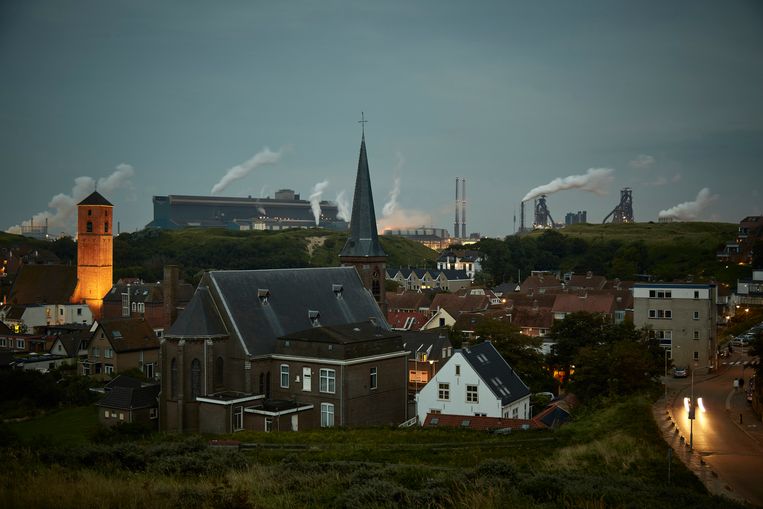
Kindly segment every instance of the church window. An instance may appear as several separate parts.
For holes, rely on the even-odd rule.
[[[195,398],[201,395],[201,364],[198,359],[194,359],[191,363],[191,398]]]
[[[177,398],[178,394],[178,385],[177,374],[178,376],[177,367],[177,360],[173,357],[171,361],[170,376],[170,391],[173,398]]]
[[[86,225],[86,230],[88,233],[92,233],[93,231],[93,223],[90,221],[88,221]]]
[[[216,360],[215,369],[215,385],[219,386],[223,385],[223,376],[224,360],[220,355]]]

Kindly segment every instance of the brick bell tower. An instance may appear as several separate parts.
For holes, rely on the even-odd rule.
[[[341,265],[355,267],[364,285],[372,294],[386,316],[385,273],[387,256],[379,243],[366,149],[364,134],[363,130],[355,187],[349,237],[339,256]],[[365,119],[361,120],[364,128]]]
[[[79,301],[84,301],[90,308],[94,319],[100,319],[103,299],[112,286],[113,276],[113,205],[100,194],[95,191],[78,204],[78,234],[77,247],[78,251],[77,266],[78,288],[77,296]]]

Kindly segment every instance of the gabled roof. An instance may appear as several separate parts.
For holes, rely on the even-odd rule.
[[[61,304],[70,302],[77,285],[77,267],[61,265],[23,265],[20,269],[12,287],[8,303],[15,304]]]
[[[504,406],[530,394],[529,389],[490,342],[488,341],[469,347],[460,350],[462,355],[477,373],[496,397],[500,399]]]
[[[191,300],[177,319],[166,332],[165,336],[181,339],[188,338],[204,338],[208,339],[228,337],[229,334],[220,316],[215,303],[207,287],[200,284]]]
[[[159,349],[159,341],[153,330],[143,318],[120,318],[118,319],[110,319],[97,322],[100,329],[102,329],[116,353],[121,353],[133,351]]]
[[[439,308],[445,309],[452,317],[457,318],[461,313],[468,312],[474,312],[487,310],[490,304],[489,295],[472,293],[469,288],[455,293],[439,293],[435,295],[430,307],[430,311],[435,311]]]
[[[0,334],[12,334],[12,332],[11,330],[5,323],[1,322],[0,323]]]
[[[26,305],[7,305],[3,307],[5,314],[5,320],[21,320],[26,309]]]
[[[578,274],[572,275],[565,283],[566,287],[573,289],[579,288],[588,289],[602,289],[607,282],[606,278],[603,276],[591,274],[590,272],[584,275]]]
[[[551,309],[546,307],[542,308],[523,307],[515,307],[512,312],[512,323],[521,328],[541,328],[550,329],[554,322],[554,318]]]
[[[575,294],[557,294],[553,308],[553,313],[570,313],[579,312],[598,313],[610,315],[614,313],[615,307],[615,296],[611,294],[599,294],[585,293],[581,295]]]
[[[440,329],[432,329],[427,331],[406,331],[400,332],[404,343],[404,347],[409,353],[409,358],[414,360],[419,352],[424,352],[427,356],[427,360],[439,360],[443,359],[443,348],[452,347],[452,344],[445,331]]]
[[[79,205],[84,205],[107,206],[113,206],[109,201],[96,191],[95,191],[77,204]]]
[[[470,278],[467,274],[465,270],[461,269],[460,270],[452,269],[442,269],[444,270],[439,270],[432,273],[433,277],[437,278],[442,273],[449,281],[464,280],[470,280]]]
[[[417,331],[430,319],[427,315],[421,312],[415,311],[387,311],[387,321],[392,329],[407,330]]]
[[[116,386],[111,389],[101,400],[96,403],[96,406],[118,409],[129,410],[158,407],[157,397],[161,386],[157,384],[142,387],[132,387]]]
[[[386,293],[388,309],[393,311],[400,310],[412,310],[429,309],[434,294],[427,292],[406,291],[397,293]]]
[[[311,311],[318,313],[317,320],[323,326],[332,326],[366,321],[373,317],[382,328],[389,330],[386,320],[370,292],[364,287],[354,266],[321,268],[211,271],[204,275],[199,287],[207,287],[211,300],[206,303],[197,301],[195,310],[214,303],[214,312],[225,325],[231,337],[237,337],[241,342],[247,354],[253,356],[274,353],[276,338],[313,327]],[[199,290],[167,333],[166,337],[193,337],[194,333],[219,329],[196,328],[191,306],[199,294]],[[211,320],[212,309],[208,306],[205,311],[205,320]]]
[[[67,357],[73,357],[78,355],[82,342],[87,340],[90,335],[88,330],[80,331],[64,334],[55,339],[60,342],[65,352]],[[55,345],[55,340],[52,346],[51,344],[51,351]],[[58,353],[52,351],[49,353]]]
[[[367,156],[364,134],[361,143],[355,187],[349,237],[341,252],[339,257],[386,257],[386,254],[379,243]]]

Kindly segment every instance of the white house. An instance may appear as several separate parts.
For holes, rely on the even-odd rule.
[[[427,414],[439,414],[524,419],[530,419],[530,390],[490,342],[485,342],[474,346],[457,350],[417,395],[417,416],[420,424],[424,422]]]
[[[92,313],[86,304],[68,304],[45,304],[21,306],[6,306],[0,309],[0,320],[13,330],[20,331],[25,327],[27,331],[32,332],[35,327],[76,323],[93,323]]]

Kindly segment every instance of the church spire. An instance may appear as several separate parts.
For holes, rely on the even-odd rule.
[[[362,117],[363,131],[355,187],[349,237],[339,257],[387,257],[379,243],[369,171],[364,134],[364,123],[368,122]]]

